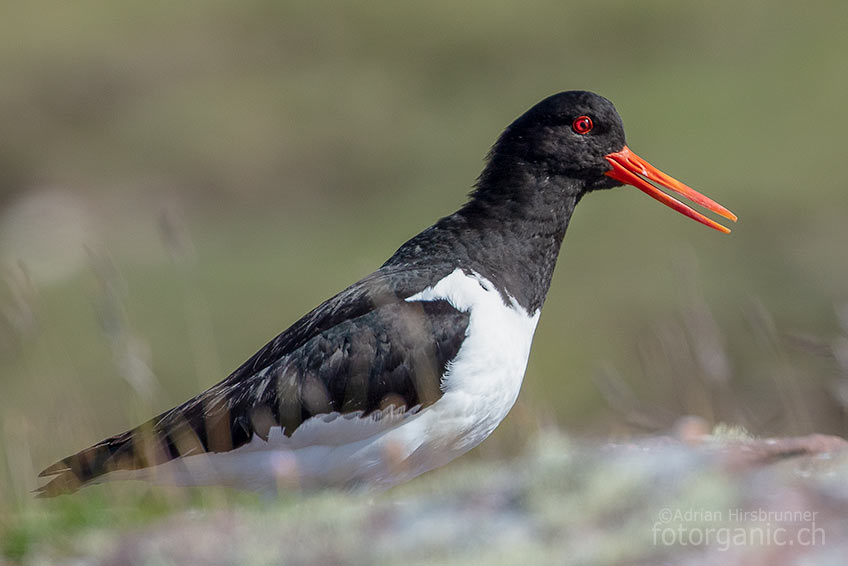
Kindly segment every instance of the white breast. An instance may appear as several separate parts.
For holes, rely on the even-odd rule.
[[[456,419],[457,433],[457,442],[469,449],[485,439],[504,418],[513,405],[518,395],[528,360],[533,336],[540,314],[538,310],[530,315],[512,297],[508,306],[502,296],[488,280],[476,274],[467,275],[459,268],[435,285],[407,299],[409,301],[446,300],[457,309],[468,312],[470,316],[466,339],[443,379],[442,387],[445,394],[432,408],[443,419]]]
[[[436,284],[405,300],[410,301],[446,300],[455,308],[470,313],[466,339],[442,379],[443,396],[426,409],[367,416],[334,414],[313,417],[305,422],[288,438],[278,427],[271,431],[267,442],[255,436],[250,443],[230,452],[189,456],[149,469],[109,474],[101,479],[129,478],[188,485],[222,484],[260,490],[273,490],[287,486],[362,485],[378,488],[392,486],[447,463],[482,442],[504,418],[518,397],[540,311],[529,314],[512,298],[508,306],[495,287],[483,277],[457,269]]]

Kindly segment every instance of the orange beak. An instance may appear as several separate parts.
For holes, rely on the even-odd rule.
[[[729,233],[730,229],[712,220],[671,196],[663,192],[648,181],[656,183],[727,219],[736,222],[736,215],[717,203],[657,169],[631,151],[626,145],[622,150],[604,156],[613,168],[606,175],[623,183],[634,186],[660,202],[689,217],[705,225],[724,233]]]

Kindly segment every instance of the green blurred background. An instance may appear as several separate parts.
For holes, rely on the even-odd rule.
[[[561,89],[589,89],[613,99],[626,124],[629,146],[656,165],[732,209],[741,220],[725,237],[666,209],[631,187],[592,195],[581,203],[567,237],[537,335],[520,401],[504,425],[475,454],[485,458],[508,458],[540,427],[552,424],[603,439],[667,430],[684,414],[744,426],[756,434],[847,433],[843,405],[848,402],[848,170],[845,166],[848,4],[841,2],[533,2],[206,2],[7,2],[0,25],[0,506],[25,496],[39,468],[174,405],[221,379],[264,343],[322,300],[373,270],[406,239],[461,205],[500,130],[538,100]]]

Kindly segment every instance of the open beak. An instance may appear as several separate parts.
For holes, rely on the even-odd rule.
[[[705,225],[724,233],[729,233],[730,229],[712,220],[671,196],[660,190],[648,181],[652,181],[729,220],[736,222],[736,215],[717,203],[657,169],[631,151],[626,145],[622,150],[604,156],[613,168],[605,174],[623,183],[634,186],[660,202],[689,217]]]

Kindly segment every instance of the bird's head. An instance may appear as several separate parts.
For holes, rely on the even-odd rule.
[[[613,104],[605,98],[587,91],[568,91],[553,95],[541,101],[514,121],[504,132],[493,148],[491,158],[493,164],[500,163],[507,166],[523,163],[542,174],[569,180],[569,185],[582,193],[625,185],[632,185],[677,211],[719,231],[726,232],[730,230],[699,213],[656,187],[653,182],[701,206],[735,222],[737,217],[725,208],[657,169],[630,151],[626,144],[622,121]]]

